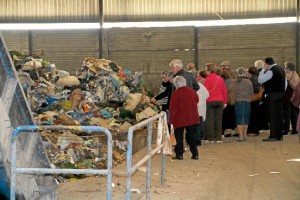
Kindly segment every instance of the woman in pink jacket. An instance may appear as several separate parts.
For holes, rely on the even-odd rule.
[[[199,123],[199,117],[197,108],[197,104],[199,100],[197,93],[193,89],[186,86],[186,79],[182,76],[178,76],[174,79],[174,83],[176,90],[172,93],[171,97],[170,106],[170,124],[173,124],[176,141],[175,151],[176,155],[173,159],[182,160],[184,151],[183,142],[184,130],[185,128],[187,133],[186,136],[189,142],[190,150],[192,154],[191,160],[192,159],[198,160],[198,153],[196,141],[196,127]]]
[[[206,101],[207,105],[206,122],[206,127],[207,139],[208,139],[210,143],[221,143],[222,141],[222,120],[223,110],[227,105],[227,90],[223,78],[216,74],[217,68],[215,64],[213,63],[208,63],[205,65],[205,69],[207,74],[204,84],[209,93],[209,97]]]

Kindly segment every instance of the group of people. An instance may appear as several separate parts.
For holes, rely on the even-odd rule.
[[[300,128],[297,124],[300,100],[300,90],[299,77],[292,62],[285,62],[283,67],[278,66],[272,57],[267,57],[264,61],[260,60],[256,61],[252,67],[246,68],[240,67],[235,70],[231,70],[231,65],[229,61],[225,61],[221,63],[220,67],[213,63],[207,63],[204,70],[197,71],[193,63],[189,63],[185,71],[182,61],[178,59],[172,60],[170,63],[171,71],[164,71],[161,73],[162,83],[162,90],[159,95],[155,96],[150,100],[154,102],[161,99],[162,106],[162,110],[167,113],[169,128],[173,124],[176,141],[175,150],[176,155],[173,159],[182,160],[184,151],[184,136],[192,154],[191,159],[199,160],[199,156],[197,146],[201,144],[201,140],[211,143],[222,143],[223,135],[228,137],[228,130],[234,130],[238,137],[237,141],[242,142],[247,140],[247,136],[258,136],[260,129],[270,129],[270,134],[268,138],[263,139],[263,141],[278,141],[283,140],[283,135],[289,133],[291,123],[292,129],[291,134],[297,134]],[[234,104],[231,103],[228,98],[234,98]]]

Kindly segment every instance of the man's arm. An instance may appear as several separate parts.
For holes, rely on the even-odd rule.
[[[267,71],[264,69],[262,69],[259,74],[258,79],[258,83],[262,84],[263,83],[264,83],[272,78],[273,74],[274,73],[270,70],[267,70]]]
[[[200,87],[197,81],[195,81],[197,80],[192,77],[192,86],[196,93],[200,88]]]

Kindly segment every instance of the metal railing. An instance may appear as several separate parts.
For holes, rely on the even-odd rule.
[[[127,159],[126,180],[126,200],[130,200],[131,196],[131,177],[134,172],[137,171],[140,166],[147,162],[146,173],[146,199],[149,200],[150,198],[150,187],[151,165],[151,158],[164,147],[164,133],[163,136],[162,143],[157,146],[153,151],[152,148],[152,127],[153,121],[162,118],[162,120],[164,120],[165,114],[165,112],[161,112],[161,113],[150,118],[133,126],[130,127],[128,133]],[[147,155],[144,157],[132,167],[132,151],[133,131],[142,127],[147,126],[148,133],[147,138]],[[165,165],[166,155],[162,150],[161,152],[162,156],[161,169],[161,185],[165,187]]]
[[[20,126],[15,129],[12,135],[11,142],[12,142],[11,149],[11,166],[10,189],[10,199],[15,200],[16,196],[16,174],[89,174],[100,175],[107,174],[107,199],[110,200],[112,191],[112,152],[113,142],[111,134],[109,130],[105,128],[101,127],[93,126],[43,126],[29,125],[27,126]],[[96,131],[100,132],[104,132],[107,136],[108,155],[107,168],[106,170],[80,169],[60,169],[38,168],[16,168],[16,151],[17,137],[20,132],[31,131],[38,131],[49,130],[71,130],[92,132]]]

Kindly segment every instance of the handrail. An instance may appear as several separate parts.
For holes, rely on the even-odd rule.
[[[141,166],[146,162],[147,162],[146,173],[146,199],[149,200],[150,198],[150,186],[151,164],[151,158],[164,147],[164,134],[163,137],[162,144],[158,145],[153,151],[152,148],[152,122],[157,119],[162,118],[164,121],[165,116],[165,112],[161,112],[161,113],[154,116],[129,128],[128,134],[127,155],[127,159],[126,180],[126,200],[130,200],[131,192],[131,177],[134,172]],[[147,125],[148,134],[147,139],[147,155],[143,158],[136,164],[132,167],[132,155],[133,131],[142,127],[146,126]],[[165,184],[165,165],[166,155],[162,150],[161,176],[161,185],[164,186]]]
[[[105,128],[97,126],[44,126],[29,125],[25,126],[20,126],[15,129],[12,135],[11,142],[11,166],[10,189],[10,199],[15,200],[16,196],[16,174],[41,174],[39,173],[48,174],[107,174],[107,199],[109,200],[111,199],[112,185],[112,152],[113,142],[111,134],[109,130]],[[108,156],[107,169],[105,170],[77,169],[59,169],[37,168],[16,168],[16,151],[17,137],[20,132],[29,131],[38,131],[49,130],[67,130],[86,131],[90,131],[92,132],[97,131],[104,132],[107,136]]]

